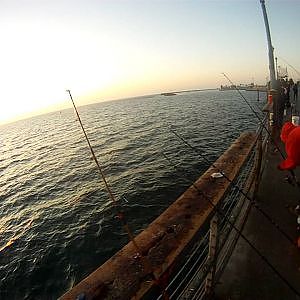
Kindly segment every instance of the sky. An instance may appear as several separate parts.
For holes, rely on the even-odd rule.
[[[222,84],[229,84],[221,73],[225,73],[236,83],[250,83],[265,84],[268,74],[268,55],[265,29],[259,0],[117,0],[0,0],[0,96],[1,100],[0,123],[6,122],[54,110],[60,110],[71,106],[66,89],[70,89],[77,104],[82,105],[103,101],[177,90],[212,88],[218,87]],[[265,0],[271,29],[273,46],[280,66],[287,66],[291,77],[300,79],[290,65],[300,71],[300,40],[299,36],[300,20],[300,0]]]

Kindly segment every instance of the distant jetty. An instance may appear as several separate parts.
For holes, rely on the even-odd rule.
[[[194,92],[207,91],[211,91],[218,90],[218,88],[208,88],[206,89],[199,89],[185,90],[177,91],[169,92],[161,93],[161,95],[166,96],[172,96],[182,93]]]

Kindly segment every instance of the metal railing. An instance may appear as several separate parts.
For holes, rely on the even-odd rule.
[[[196,241],[182,259],[183,263],[174,276],[170,278],[169,284],[167,285],[166,290],[170,299],[187,299],[191,300],[200,299],[208,299],[212,298],[214,286],[220,277],[231,255],[240,236],[238,231],[233,229],[232,222],[238,230],[242,230],[247,218],[251,205],[250,199],[254,198],[258,188],[265,161],[264,158],[268,143],[268,135],[266,129],[269,130],[269,117],[266,113],[262,123],[256,131],[257,136],[256,145],[244,166],[240,170],[239,176],[232,182],[230,189],[219,204],[218,209],[207,221],[206,231],[201,230],[195,238]],[[247,194],[247,198],[241,194],[240,190]],[[160,294],[156,299],[163,299]],[[231,224],[227,221],[230,220]]]

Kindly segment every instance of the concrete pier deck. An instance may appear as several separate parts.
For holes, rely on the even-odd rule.
[[[266,299],[279,300],[289,300],[300,299],[287,285],[249,246],[244,240],[240,237],[235,249],[224,272],[216,286],[215,293],[215,299],[226,299],[235,300],[239,299],[248,300],[262,300]],[[290,173],[286,171],[278,171],[277,166],[281,159],[280,153],[274,149],[274,145],[270,144],[268,150],[266,157],[266,166],[262,178],[256,200],[262,209],[268,213],[285,232],[295,241],[300,233],[297,233],[296,216],[293,209],[300,200],[300,189],[288,183],[284,178]],[[250,240],[261,253],[300,294],[300,250],[293,245],[256,209],[252,206],[247,222],[243,231],[244,235]],[[298,167],[295,172],[297,177],[300,178],[300,168]],[[280,147],[284,147],[280,141]]]

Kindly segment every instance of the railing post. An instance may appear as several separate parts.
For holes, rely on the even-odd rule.
[[[211,267],[206,279],[205,286],[205,293],[206,299],[210,299],[213,295],[213,291],[215,282],[214,283],[216,267],[217,259],[218,236],[218,217],[217,212],[213,217],[210,222],[210,230],[209,247],[208,260],[210,263]]]

